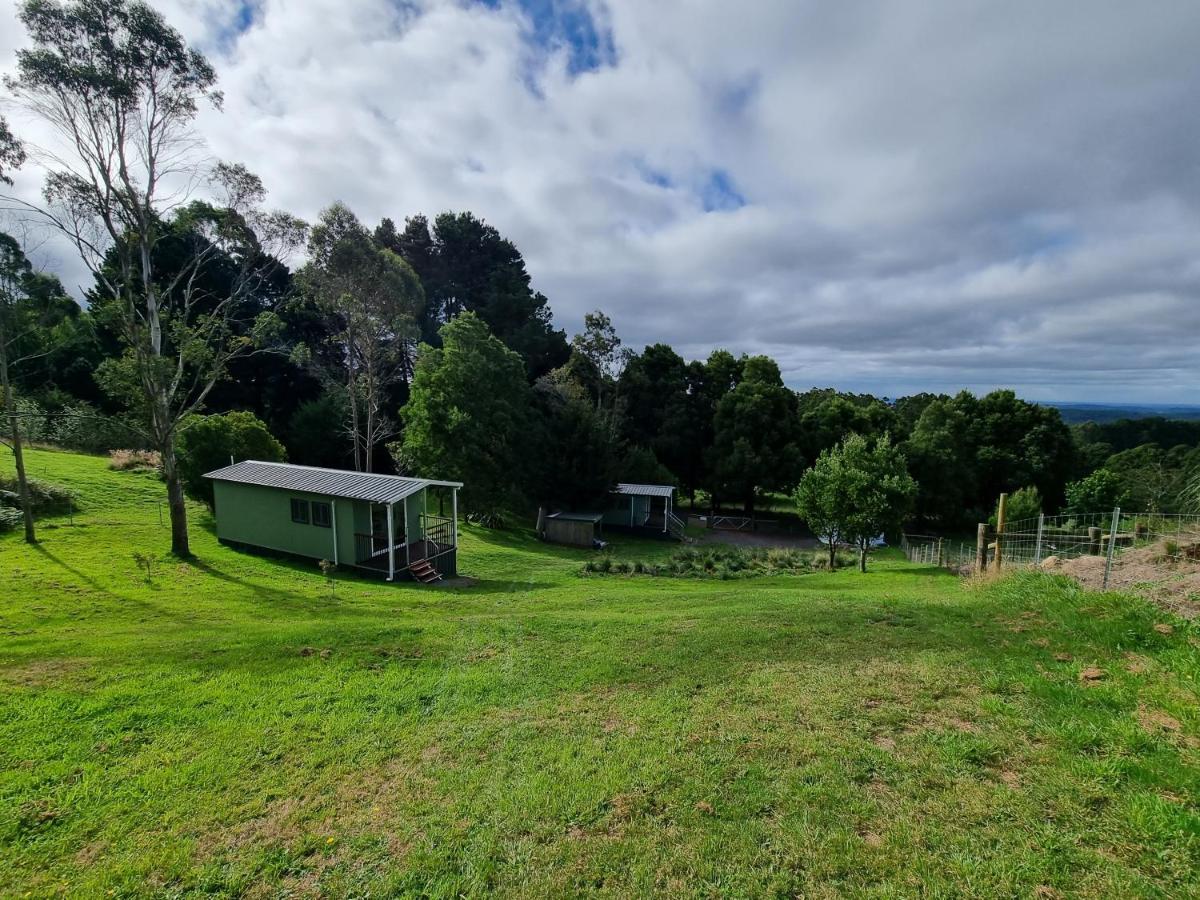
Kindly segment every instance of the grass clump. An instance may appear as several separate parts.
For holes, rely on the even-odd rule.
[[[129,449],[110,450],[109,457],[109,468],[115,471],[161,471],[161,456],[157,451]]]
[[[0,506],[0,532],[3,532],[16,529],[21,525],[23,517],[22,511],[14,507]]]
[[[66,514],[76,508],[76,497],[75,492],[64,486],[36,479],[28,479],[27,483],[32,509],[36,515]],[[0,476],[0,495],[6,498],[8,502],[3,504],[20,508],[19,484],[16,476]]]
[[[808,552],[787,548],[747,548],[721,544],[679,547],[663,561],[636,560],[631,562],[615,561],[607,555],[584,563],[583,571],[588,574],[627,574],[685,578],[711,578],[723,580],[745,577],[786,574],[805,574],[828,564]]]

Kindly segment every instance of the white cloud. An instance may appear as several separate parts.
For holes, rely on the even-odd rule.
[[[910,389],[1009,386],[1043,398],[1186,400],[1200,365],[1195,345],[1200,221],[1200,123],[1188,111],[1200,88],[1194,50],[1200,10],[1191,0],[1166,0],[1146,8],[1112,0],[1081,5],[967,0],[950,4],[646,2],[637,0],[556,0],[554,22],[540,21],[513,3],[262,1],[245,31],[245,7],[216,0],[173,0],[160,4],[172,22],[214,58],[226,96],[225,112],[200,121],[215,155],[244,162],[264,177],[274,202],[308,218],[333,199],[344,199],[366,220],[470,208],[515,240],[562,327],[576,329],[586,310],[602,306],[634,345],[662,340],[694,356],[718,346],[773,354],[795,386],[828,383],[894,395]],[[587,8],[599,32],[611,29],[614,64],[574,72],[570,28]],[[9,67],[18,38],[5,0],[0,5],[0,67]],[[745,200],[742,207],[706,212],[723,185]]]

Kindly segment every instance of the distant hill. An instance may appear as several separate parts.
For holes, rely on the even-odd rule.
[[[1126,419],[1137,419],[1159,417],[1168,419],[1192,421],[1200,420],[1200,405],[1139,404],[1119,405],[1114,404],[1046,402],[1042,404],[1058,408],[1064,421],[1069,424],[1077,424],[1087,422],[1105,423]]]

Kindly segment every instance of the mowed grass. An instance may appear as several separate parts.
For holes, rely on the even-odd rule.
[[[1135,599],[1086,594],[1064,579],[1033,575],[977,587],[885,555],[867,575],[845,572],[728,581],[580,575],[585,553],[538,544],[527,531],[464,530],[460,561],[473,586],[430,589],[340,577],[333,595],[314,565],[265,559],[219,547],[203,510],[193,510],[195,564],[170,561],[155,505],[162,487],[150,476],[108,472],[105,459],[35,451],[33,473],[79,490],[83,512],[43,527],[40,548],[0,536],[0,896],[569,896],[1188,896],[1200,892],[1200,722],[1196,631]],[[616,553],[632,560],[670,552],[666,544],[618,540]],[[149,580],[131,558],[137,550],[157,559]]]

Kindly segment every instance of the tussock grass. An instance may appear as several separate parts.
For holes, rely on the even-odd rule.
[[[205,511],[193,508],[195,563],[167,558],[168,535],[149,511],[162,483],[109,471],[106,458],[32,453],[37,475],[78,490],[84,512],[29,549],[15,535],[0,536],[0,896],[573,896],[965,896],[1186,896],[1198,893],[1200,764],[1196,631],[1134,598],[1088,593],[1071,580],[1035,572],[967,589],[958,578],[885,552],[866,576],[853,571],[730,579],[579,578],[587,553],[539,543],[531,532],[464,528],[460,566],[472,581],[435,589],[364,581],[340,571],[334,597],[316,564],[281,563],[218,547]],[[669,544],[618,540],[614,561],[665,563]],[[130,559],[134,549],[154,557],[152,579]]]
[[[709,544],[701,546],[679,546],[664,559],[630,561],[605,554],[585,562],[582,571],[586,574],[646,575],[665,577],[706,577],[727,580],[731,578],[786,574],[803,574],[828,566],[827,554],[818,554],[787,548],[748,548],[722,544]]]

